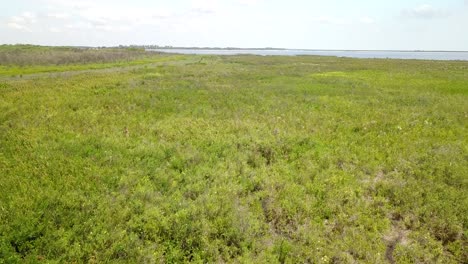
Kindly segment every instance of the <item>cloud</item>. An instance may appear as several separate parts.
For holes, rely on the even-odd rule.
[[[143,7],[136,5],[130,6],[120,3],[115,3],[110,0],[95,1],[87,0],[74,1],[64,0],[41,0],[49,11],[42,22],[47,22],[53,26],[53,28],[64,31],[102,31],[117,32],[126,31],[144,26],[152,26],[154,27],[161,26],[163,20],[167,20],[178,16],[173,12],[167,8]]]
[[[190,10],[194,13],[199,14],[215,14],[216,12],[216,11],[212,9],[198,8],[193,8]]]
[[[364,24],[369,24],[367,25],[375,24],[375,19],[371,17],[367,16],[351,18],[345,19],[332,16],[320,16],[312,19],[312,21],[316,22],[317,23],[329,25],[336,25],[341,26],[357,24],[357,23]]]
[[[49,32],[56,33],[61,33],[62,31],[62,30],[56,27],[50,27],[48,28]]]
[[[71,17],[72,16],[68,13],[48,13],[46,16],[50,18],[57,19],[67,19]]]
[[[442,9],[436,8],[430,5],[425,4],[411,9],[405,9],[401,12],[403,17],[411,18],[424,19],[428,19],[441,18],[449,16],[451,14],[447,11]]]
[[[195,13],[202,14],[212,14],[217,13],[220,11],[220,7],[218,1],[212,0],[192,0],[192,4],[191,11]]]
[[[80,10],[85,9],[92,8],[97,6],[97,3],[89,0],[72,1],[66,0],[42,0],[49,9],[57,9],[64,10],[62,9],[69,10]]]
[[[31,12],[27,11],[25,12],[24,12],[19,15],[13,16],[9,18],[6,24],[9,28],[17,30],[26,31],[31,32],[31,26],[37,23],[37,15]]]
[[[322,16],[314,18],[313,17],[313,21],[322,24],[339,25],[341,25],[346,24],[344,20],[343,19],[327,16]]]
[[[10,18],[9,21],[13,23],[26,23],[26,19],[24,17],[20,16],[14,16]]]
[[[37,22],[37,15],[31,12],[27,11],[20,14],[21,15],[14,16],[10,18],[10,21],[18,23],[25,23],[32,24]]]
[[[65,28],[69,30],[88,30],[92,28],[92,25],[89,23],[81,22],[78,22],[74,23],[65,25]]]
[[[238,3],[242,5],[252,6],[260,3],[263,0],[237,0]]]
[[[359,23],[360,22],[364,24],[374,24],[375,22],[375,20],[373,18],[366,16],[362,17],[359,19]]]
[[[12,29],[34,32],[48,32],[52,33],[67,32],[97,33],[104,32],[122,32],[148,30],[164,32],[172,32],[171,30],[176,27],[183,28],[192,28],[196,25],[203,25],[208,24],[207,19],[211,19],[209,15],[215,14],[220,15],[229,11],[224,2],[217,0],[190,0],[188,5],[183,8],[171,10],[168,5],[160,5],[157,3],[149,4],[145,6],[135,5],[129,5],[118,1],[106,0],[95,1],[91,0],[70,1],[68,0],[40,0],[43,9],[40,13],[24,12],[11,17],[4,24]],[[243,1],[255,2],[259,0],[238,0]]]
[[[35,22],[37,17],[37,15],[31,12],[27,11],[21,14],[21,16],[30,22]]]
[[[134,23],[140,21],[148,21],[156,19],[160,19],[169,18],[175,14],[166,8],[161,8],[139,7],[139,5],[131,5],[131,6],[120,3],[115,3],[109,0],[96,1],[86,0],[75,1],[63,0],[42,0],[48,9],[55,11],[48,14],[48,16],[52,18],[62,19],[72,17],[76,19],[92,22],[100,25],[107,22],[118,23]]]
[[[30,28],[24,25],[13,22],[9,22],[7,23],[7,27],[8,27],[12,29],[24,31],[30,32],[31,31]]]

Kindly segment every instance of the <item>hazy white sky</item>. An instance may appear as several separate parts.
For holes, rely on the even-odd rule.
[[[118,0],[1,0],[0,19],[0,44],[26,43],[48,45],[75,45],[108,46],[123,44],[149,44],[183,46],[238,47],[272,47],[326,49],[375,49],[468,50],[468,0],[394,0],[390,1],[376,0],[291,0],[287,1],[273,0],[134,0],[130,1]]]

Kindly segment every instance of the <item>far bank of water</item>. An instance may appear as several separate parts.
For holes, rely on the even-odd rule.
[[[149,51],[184,54],[215,55],[233,55],[246,54],[266,56],[278,55],[287,56],[312,55],[360,58],[373,58],[406,59],[433,60],[459,60],[468,61],[468,51],[419,51],[347,51],[325,50],[301,50],[285,49],[273,50],[251,49],[247,50],[231,49],[147,49]]]

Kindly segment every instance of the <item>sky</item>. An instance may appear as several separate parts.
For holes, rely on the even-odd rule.
[[[13,1],[2,0],[0,12],[0,44],[24,44],[84,46],[148,45],[198,47],[226,47],[259,48],[267,47],[309,49],[384,50],[468,50],[468,0],[328,0],[324,1],[312,0],[172,0],[163,1],[157,0],[17,0]]]

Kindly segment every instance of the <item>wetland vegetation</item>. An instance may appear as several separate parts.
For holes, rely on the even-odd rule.
[[[157,54],[136,50],[82,50],[28,46],[0,46],[0,263],[102,263],[169,263],[192,262],[269,263],[466,263],[468,227],[468,62],[338,58],[311,56],[208,56]]]

